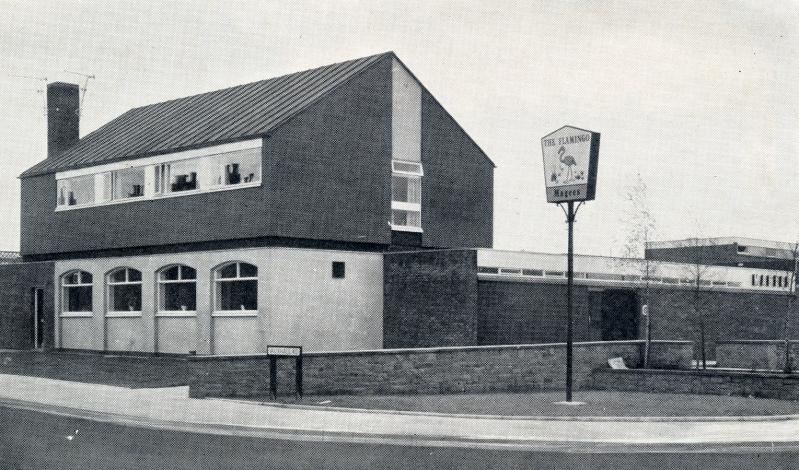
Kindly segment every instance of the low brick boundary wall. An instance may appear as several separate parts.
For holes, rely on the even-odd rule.
[[[309,394],[430,394],[471,392],[553,390],[564,388],[565,343],[551,344],[425,348],[345,352],[310,353],[304,354],[303,367],[304,393]],[[246,356],[203,356],[189,357],[190,379],[190,397],[203,397],[256,396],[269,394],[269,361],[266,355]],[[574,388],[584,388],[591,384],[591,373],[594,369],[607,366],[607,358],[623,357],[629,366],[634,367],[642,363],[643,341],[626,341],[574,343]],[[655,367],[690,368],[693,344],[688,341],[657,341],[652,343],[650,362]],[[278,359],[278,379],[279,393],[293,393],[293,359]]]
[[[752,370],[756,369],[783,370],[785,363],[785,340],[730,340],[726,341],[717,341],[716,346],[717,367],[737,368]],[[791,357],[793,369],[799,369],[796,358],[799,358],[799,340],[791,340]]]
[[[799,400],[799,374],[766,373],[729,371],[673,370],[654,370],[650,369],[626,370],[598,369],[592,373],[592,388],[598,390],[631,391],[640,391],[662,393],[684,393],[735,396],[750,396],[762,398],[773,398],[793,400]]]

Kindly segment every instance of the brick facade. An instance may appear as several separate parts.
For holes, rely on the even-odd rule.
[[[425,394],[540,391],[564,389],[565,344],[437,348],[331,353],[310,353],[303,357],[303,386],[305,393],[311,395],[334,394]],[[198,398],[232,396],[263,396],[269,394],[269,366],[267,356],[190,357],[190,396]],[[577,390],[590,386],[592,370],[607,366],[607,359],[622,356],[631,367],[642,363],[642,341],[611,342],[577,343],[574,347],[574,385]],[[691,344],[687,342],[655,342],[651,355],[654,366],[674,368],[686,367],[690,364]],[[278,379],[279,393],[294,393],[293,360],[278,360]]]
[[[54,263],[50,262],[35,263],[0,264],[0,292],[2,292],[2,302],[0,302],[0,349],[29,349],[34,347],[33,288],[40,288],[44,290],[42,310],[43,346],[48,348],[54,346],[54,289],[53,285],[54,271]]]
[[[474,250],[439,250],[435,251],[386,253],[384,257],[384,307],[383,311],[384,347],[390,348],[469,345],[477,344],[477,270],[476,254]]]
[[[482,281],[478,282],[479,301],[479,316],[477,342],[482,345],[542,343],[566,341],[565,314],[567,299],[564,286],[556,284],[539,284]],[[592,304],[593,294],[584,286],[575,286],[573,298],[573,320],[575,341],[600,340],[598,312],[590,310],[593,304],[596,310],[596,301]]]
[[[352,243],[384,249],[391,245],[391,182],[392,56],[386,56],[282,125],[263,139],[263,184],[258,187],[66,210],[55,212],[56,190],[55,176],[51,174],[22,178],[21,252],[29,260],[54,259],[68,252],[72,258],[93,255],[101,251],[244,240],[294,239]],[[492,228],[493,164],[426,90],[422,95],[423,227],[423,245],[438,247],[466,247],[491,246]]]
[[[446,111],[427,91],[422,91],[422,159],[425,175],[422,181],[422,205],[423,247],[492,247],[493,239],[493,165],[483,152]]]

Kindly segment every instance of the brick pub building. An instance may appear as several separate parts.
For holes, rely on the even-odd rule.
[[[297,344],[309,351],[359,350],[404,347],[534,343],[564,340],[565,256],[493,250],[493,162],[393,53],[385,53],[249,84],[133,109],[79,139],[78,86],[56,82],[48,86],[48,157],[22,174],[21,262],[0,265],[0,281],[6,294],[0,302],[0,347],[21,348],[44,347],[87,350],[181,354],[244,354],[264,352],[267,344]],[[779,338],[785,307],[785,272],[770,266],[711,266],[702,294],[714,337]],[[579,341],[638,338],[642,260],[577,256],[575,336]],[[692,338],[689,264],[657,260],[658,272],[651,280],[654,335],[670,339]],[[747,282],[755,275],[775,280],[766,285]]]

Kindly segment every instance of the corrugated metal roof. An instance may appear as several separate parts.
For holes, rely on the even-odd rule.
[[[136,108],[128,111],[84,137],[74,146],[55,156],[38,163],[23,173],[24,177],[89,166],[112,161],[129,159],[219,143],[234,141],[265,134],[273,130],[306,108],[318,99],[388,55],[394,56],[392,52],[387,52],[266,80]]]

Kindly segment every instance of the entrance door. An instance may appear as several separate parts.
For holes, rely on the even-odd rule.
[[[602,294],[601,317],[602,315],[602,340],[606,341],[617,340],[626,340],[637,339],[638,333],[638,301],[636,292],[631,290],[604,290]]]
[[[32,294],[33,292],[33,345],[35,349],[39,349],[43,347],[45,317],[43,308],[44,298],[44,290],[40,288],[34,288]]]

